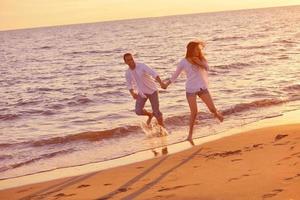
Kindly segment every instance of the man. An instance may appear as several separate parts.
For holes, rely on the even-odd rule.
[[[132,96],[136,101],[135,107],[135,111],[137,115],[144,115],[148,116],[147,124],[149,125],[153,116],[157,119],[159,125],[164,126],[162,114],[159,109],[159,105],[158,92],[154,79],[159,83],[162,88],[166,88],[165,84],[161,80],[157,73],[152,69],[146,65],[142,63],[138,63],[134,61],[132,54],[128,53],[123,55],[124,62],[130,67],[126,71],[125,75],[126,79],[127,87],[129,91]],[[148,98],[151,104],[152,110],[153,113],[147,111],[144,107]],[[137,93],[135,92],[135,88],[137,89]]]

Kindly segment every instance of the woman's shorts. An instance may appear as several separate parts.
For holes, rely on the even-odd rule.
[[[200,98],[201,95],[209,93],[208,89],[204,89],[200,88],[200,90],[196,92],[190,93],[186,92],[186,97],[195,96],[199,96]]]

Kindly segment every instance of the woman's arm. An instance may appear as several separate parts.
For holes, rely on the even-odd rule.
[[[164,81],[165,85],[165,89],[164,87],[165,90],[169,85],[175,81],[182,71],[183,69],[183,65],[182,67],[181,63],[179,63],[176,69],[176,71],[172,74],[171,78],[167,79]]]
[[[179,76],[183,69],[183,66],[179,63],[176,69],[176,70],[172,75],[168,82],[173,83],[177,78]]]

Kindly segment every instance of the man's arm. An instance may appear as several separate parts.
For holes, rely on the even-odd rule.
[[[166,89],[167,87],[165,83],[161,81],[160,77],[158,76],[154,79],[160,84],[161,88]]]
[[[133,98],[133,99],[137,99],[137,96],[139,96],[135,93],[132,82],[133,81],[132,76],[129,72],[126,72],[125,76],[126,80],[126,84],[128,89],[130,93]]]
[[[130,89],[129,91],[130,93],[133,98],[133,99],[137,99],[138,95],[139,94],[135,93],[133,89]]]
[[[156,72],[156,71],[146,65],[144,65],[144,71],[145,69],[146,73],[150,74],[153,78],[155,78],[156,81],[160,84],[161,88],[166,89],[166,86],[164,82],[162,82],[159,76]]]

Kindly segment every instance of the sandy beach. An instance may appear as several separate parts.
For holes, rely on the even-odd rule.
[[[31,0],[23,1],[1,0],[0,7],[0,92],[0,200],[83,200],[130,199],[227,200],[255,200],[259,199],[300,200],[300,66],[300,1],[227,1],[226,5],[221,1],[145,1],[41,1]]]
[[[300,123],[287,124],[287,121],[280,117],[272,121],[272,126],[268,123],[263,123],[269,127],[259,128],[258,124],[252,125],[250,130],[199,145],[195,142],[195,146],[183,151],[172,154],[167,154],[167,148],[156,149],[161,156],[144,161],[91,173],[39,183],[17,187],[0,191],[0,199],[12,199],[203,199],[207,200],[220,199],[284,199],[293,200],[300,199],[300,166],[300,133]],[[298,121],[294,116],[291,122]]]

